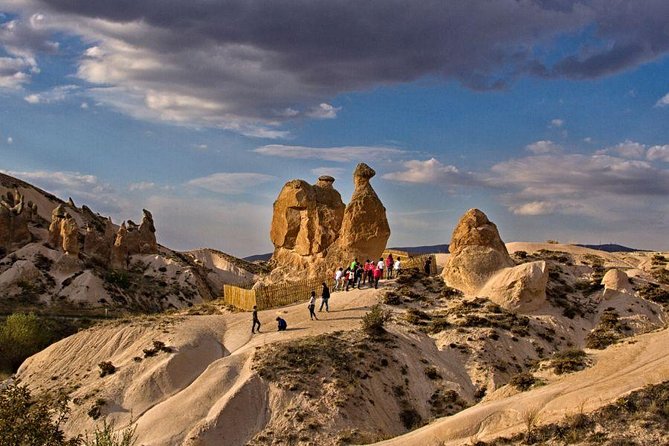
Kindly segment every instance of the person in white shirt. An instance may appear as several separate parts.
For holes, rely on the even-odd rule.
[[[336,271],[335,276],[335,281],[333,289],[333,291],[337,291],[341,289],[342,287],[342,282],[343,268],[341,267]]]
[[[401,265],[401,257],[398,257],[396,261],[395,260],[393,268],[395,276],[396,277],[398,277],[400,271]]]

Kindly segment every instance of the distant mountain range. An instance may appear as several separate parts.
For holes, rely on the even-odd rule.
[[[416,255],[432,253],[449,253],[449,244],[439,244],[437,245],[428,245],[408,247],[393,247],[388,249],[403,251]],[[648,251],[628,247],[616,244],[599,244],[595,245],[587,244],[576,244],[575,246],[585,247],[588,248],[608,252],[623,252]],[[266,253],[245,257],[242,259],[250,262],[259,261],[268,261],[271,257],[273,253]]]

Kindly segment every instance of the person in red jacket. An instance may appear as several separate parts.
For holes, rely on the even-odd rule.
[[[383,261],[381,258],[379,264],[375,265],[373,270],[374,288],[377,289],[378,287],[379,280],[380,280],[383,273]]]
[[[394,260],[392,256],[392,254],[389,254],[385,262],[387,273],[387,279],[391,279],[393,270]]]

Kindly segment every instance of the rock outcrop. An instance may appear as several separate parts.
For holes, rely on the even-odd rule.
[[[548,269],[545,261],[536,261],[500,270],[491,278],[477,294],[488,298],[502,307],[510,311],[526,312],[536,310],[546,305],[546,288],[548,280]]]
[[[447,284],[462,291],[466,294],[475,294],[500,269],[514,266],[514,262],[509,255],[495,224],[491,222],[483,212],[477,209],[469,209],[461,218],[453,232],[449,247],[450,255],[443,271],[443,276]]]
[[[83,252],[100,263],[106,265],[109,261],[111,257],[112,246],[115,240],[116,232],[111,219],[105,219],[103,224],[88,224],[85,228]]]
[[[357,166],[353,176],[355,187],[350,203],[345,206],[339,193],[333,186],[335,179],[329,176],[321,176],[316,184],[312,185],[302,180],[293,180],[286,183],[275,202],[270,237],[275,247],[272,260],[275,266],[274,279],[313,277],[321,276],[350,261],[354,258],[376,258],[380,256],[390,235],[390,230],[383,205],[371,185],[370,180],[375,174],[374,170],[363,163]]]
[[[154,254],[158,252],[158,248],[155,233],[155,229],[152,214],[144,208],[144,216],[140,225],[135,224],[133,221],[123,222],[116,235],[114,243],[111,250],[111,267],[117,269],[125,269],[129,267],[129,262],[130,256],[137,254]]]
[[[30,202],[25,203],[24,196],[20,194],[18,190],[10,191],[0,199],[0,247],[6,252],[12,251],[26,244],[31,242],[32,238],[28,225],[37,214],[37,206]]]
[[[619,269],[614,268],[609,270],[608,270],[602,279],[601,284],[604,286],[603,297],[607,299],[621,293],[629,294],[634,292],[633,288],[626,273]]]
[[[79,236],[79,228],[74,218],[66,211],[65,206],[61,204],[53,210],[52,215],[51,223],[49,227],[49,242],[54,248],[61,249],[66,253],[74,256],[78,255],[80,251]]]

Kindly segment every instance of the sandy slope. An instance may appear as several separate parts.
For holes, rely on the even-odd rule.
[[[383,445],[456,445],[466,444],[474,439],[487,440],[503,435],[509,435],[525,430],[524,413],[538,410],[538,419],[540,424],[556,421],[571,413],[576,413],[582,408],[586,413],[611,402],[629,392],[649,384],[656,384],[669,379],[669,352],[666,348],[669,330],[664,330],[639,336],[632,341],[617,345],[600,352],[593,351],[597,362],[594,366],[581,372],[568,375],[548,385],[503,399],[482,403],[448,418],[442,419],[420,429],[378,444]]]
[[[57,343],[27,360],[20,368],[17,376],[32,387],[44,389],[69,388],[75,403],[71,417],[65,427],[69,436],[93,431],[96,422],[86,414],[96,399],[104,399],[103,413],[119,427],[126,425],[133,419],[137,421],[138,444],[148,445],[182,444],[244,444],[260,429],[268,410],[268,389],[250,369],[254,348],[267,344],[334,331],[360,328],[359,320],[377,299],[379,291],[366,289],[334,293],[330,301],[330,313],[319,313],[321,320],[311,322],[305,303],[261,312],[262,334],[251,335],[250,313],[240,313],[206,316],[140,318],[130,323],[113,324],[87,330]],[[142,357],[142,350],[151,346],[154,340],[160,340],[174,349],[174,353],[161,353],[138,361],[132,358]],[[98,376],[97,363],[110,360],[119,369],[115,374],[102,378]],[[276,333],[275,317],[278,313],[288,321],[289,331]]]

